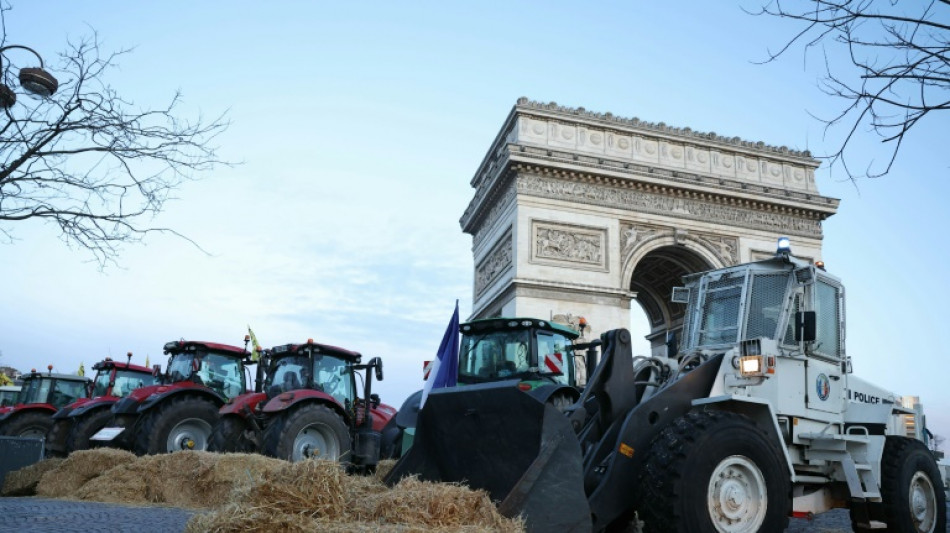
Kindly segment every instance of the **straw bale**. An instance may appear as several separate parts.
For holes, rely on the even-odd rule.
[[[285,463],[283,468],[265,474],[261,482],[252,488],[250,496],[251,500],[262,505],[267,505],[284,513],[336,519],[342,518],[346,511],[344,481],[347,477],[340,463],[324,460],[310,460],[294,463]]]
[[[313,519],[304,515],[287,514],[267,506],[263,506],[244,502],[229,504],[215,511],[197,514],[190,518],[185,529],[185,533],[241,533],[245,532],[254,533],[305,533],[322,530]]]
[[[413,477],[402,479],[392,490],[377,495],[370,499],[374,509],[373,518],[377,521],[393,523],[455,528],[468,525],[484,527],[496,531],[522,531],[521,521],[506,518],[500,515],[485,491],[475,490],[457,484],[425,482]]]
[[[61,458],[52,458],[41,461],[20,469],[7,473],[4,479],[2,490],[0,493],[3,496],[30,496],[35,495],[37,486],[42,476],[46,473],[58,467],[65,460]]]
[[[393,469],[397,461],[398,460],[392,459],[387,459],[383,460],[380,460],[374,473],[373,477],[380,480],[380,481],[384,479],[387,474]]]
[[[38,496],[54,498],[73,497],[76,492],[89,481],[102,475],[117,466],[134,462],[137,456],[128,451],[110,448],[98,448],[78,451],[71,454],[56,468],[44,474],[37,485],[36,492]]]

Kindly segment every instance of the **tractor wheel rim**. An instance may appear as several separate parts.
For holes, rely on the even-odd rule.
[[[36,427],[30,427],[21,432],[18,436],[20,437],[33,438],[45,438],[46,434],[46,430],[42,428]]]
[[[929,477],[922,472],[917,471],[911,479],[909,490],[908,500],[910,504],[910,512],[916,531],[923,533],[929,533],[933,532],[936,525],[936,518],[937,514],[936,505],[936,495],[934,487]]]
[[[340,453],[339,447],[331,428],[322,424],[311,424],[301,429],[298,433],[294,441],[291,460],[295,462],[307,459],[315,458],[326,459],[336,459]]]
[[[724,533],[742,533],[758,531],[764,522],[767,508],[767,491],[765,479],[760,469],[748,458],[736,455],[725,458],[717,466],[710,477],[707,493],[707,506],[710,518],[717,531]]]
[[[189,419],[181,422],[174,427],[169,434],[167,441],[167,451],[172,452],[182,450],[206,450],[210,437],[213,428],[206,421],[199,419]]]

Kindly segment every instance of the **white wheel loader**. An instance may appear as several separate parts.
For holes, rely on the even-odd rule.
[[[565,414],[520,392],[514,383],[499,383],[433,391],[419,415],[414,445],[386,479],[390,484],[410,474],[428,480],[463,482],[488,491],[504,515],[524,517],[528,531],[598,531],[625,527],[647,531],[706,532],[782,532],[791,516],[809,516],[836,508],[849,508],[854,531],[946,532],[946,499],[936,461],[923,442],[907,435],[907,423],[922,424],[913,410],[903,408],[897,395],[854,376],[845,349],[844,286],[819,265],[792,258],[785,239],[772,259],[686,276],[684,287],[673,290],[673,300],[687,305],[678,348],[667,357],[632,357],[629,332],[620,328],[603,334],[602,356],[579,399]]]

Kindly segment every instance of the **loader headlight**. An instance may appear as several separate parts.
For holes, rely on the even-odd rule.
[[[742,377],[759,377],[765,374],[764,369],[765,365],[763,356],[759,355],[753,356],[744,356],[739,359],[739,372]]]

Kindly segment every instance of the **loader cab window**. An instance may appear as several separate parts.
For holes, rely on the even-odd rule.
[[[788,275],[783,272],[774,274],[758,274],[754,276],[748,306],[748,317],[744,339],[752,339],[762,337],[773,339],[778,339],[778,325],[788,285]]]
[[[715,281],[709,283],[703,304],[702,317],[697,346],[719,345],[735,343],[738,339],[739,329],[739,311],[744,277],[733,277]]]
[[[336,357],[317,354],[314,358],[313,369],[313,378],[315,383],[319,384],[323,391],[333,397],[342,405],[353,405],[355,397],[354,388],[355,380],[351,365],[346,361]]]
[[[819,279],[815,286],[816,339],[811,348],[815,354],[834,359],[839,359],[842,355],[840,329],[842,308],[841,288]]]

